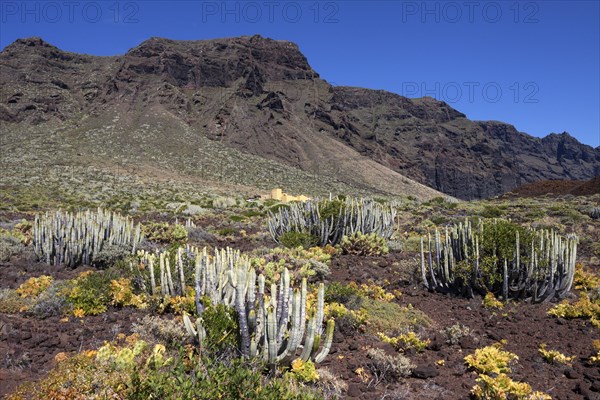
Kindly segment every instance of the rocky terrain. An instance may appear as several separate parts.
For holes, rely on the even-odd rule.
[[[121,56],[101,57],[65,52],[38,38],[19,39],[0,52],[0,397],[10,399],[128,398],[449,399],[600,400],[600,149],[581,144],[567,133],[535,138],[499,121],[473,121],[447,104],[431,98],[410,99],[385,91],[333,86],[321,78],[295,44],[256,36],[200,41],[176,41],[152,37]],[[306,317],[301,326],[321,314],[335,320],[335,329],[312,341],[308,335],[326,324],[309,322],[304,343],[270,364],[241,358],[245,312],[198,297],[201,263],[206,274],[220,266],[249,266],[267,280],[265,298],[283,302],[266,308],[275,319],[291,307],[284,294],[293,292],[292,316],[297,315],[300,278],[307,278]],[[299,220],[299,206],[263,196],[275,186],[292,195],[325,196],[308,208],[318,214]],[[460,248],[440,251],[439,245],[450,246],[449,229],[463,229],[469,219],[480,227],[470,244],[453,239],[471,258],[454,263]],[[320,243],[326,224],[334,229],[354,229],[355,224],[373,229],[334,235],[340,242]],[[243,269],[227,271],[236,294],[251,287]],[[306,350],[324,348],[332,343],[326,358],[296,358]],[[204,318],[204,338],[190,326],[187,316]],[[453,277],[445,288],[440,261],[443,257]],[[293,321],[277,340],[293,337],[298,328]],[[438,268],[424,273],[425,258],[432,264],[436,247]],[[292,276],[290,291],[275,287],[286,280],[286,268]],[[429,258],[422,251],[423,242],[432,238],[440,243],[429,246]],[[541,286],[549,297],[538,303],[535,294]],[[90,265],[74,256],[92,253]],[[561,297],[553,295],[573,279]],[[263,353],[286,348],[273,345]],[[434,286],[435,273],[442,284]]]
[[[600,338],[600,330],[589,317],[557,318],[548,313],[558,302],[536,303],[511,301],[499,308],[487,305],[481,296],[466,298],[427,291],[420,281],[418,237],[435,223],[440,226],[472,216],[494,215],[528,226],[552,226],[564,233],[575,233],[581,237],[577,261],[593,275],[579,276],[566,301],[572,304],[588,295],[579,286],[586,280],[600,282],[600,221],[586,215],[588,208],[600,205],[600,196],[548,199],[534,198],[453,203],[435,200],[427,203],[407,202],[399,206],[395,237],[401,240],[402,246],[383,255],[333,255],[324,281],[330,294],[351,287],[367,288],[373,300],[364,304],[365,321],[355,326],[347,317],[338,316],[330,355],[318,366],[323,379],[300,387],[304,391],[322,389],[324,397],[367,399],[471,399],[478,374],[465,363],[465,357],[484,347],[502,341],[504,348],[519,357],[511,365],[511,377],[547,394],[551,399],[596,400],[600,395],[600,378],[594,345]],[[67,357],[81,357],[118,338],[141,330],[134,328],[147,316],[156,316],[170,329],[184,326],[178,311],[108,304],[105,311],[96,315],[76,316],[71,309],[34,308],[31,304],[54,304],[54,301],[19,296],[15,291],[26,287],[31,278],[50,276],[60,288],[91,270],[100,276],[129,275],[129,268],[100,270],[90,266],[51,266],[37,260],[29,244],[11,252],[4,248],[0,262],[0,395],[11,399],[34,398],[69,398],[69,393],[106,396],[109,386],[125,389],[126,375],[87,387],[83,378],[76,379],[57,371]],[[267,231],[264,204],[249,204],[209,210],[207,214],[193,218],[194,226],[188,229],[189,244],[214,248],[231,247],[253,255],[279,251]],[[379,332],[413,330],[426,342],[425,348],[400,350],[381,340]],[[407,356],[412,365],[410,374],[400,377],[384,370],[368,352],[371,348],[383,350],[391,366],[393,357]],[[18,233],[17,224],[33,220],[34,213],[9,213],[0,211],[0,226]],[[135,215],[135,219],[148,226],[158,222],[175,226],[179,214],[147,213]],[[567,363],[544,359],[539,349],[543,344],[573,359]],[[44,381],[36,393],[27,385],[29,395],[14,394],[18,385]],[[170,379],[193,380],[188,374],[175,371]],[[89,377],[91,365],[85,364],[75,374]],[[336,391],[325,385],[336,381]],[[0,240],[7,240],[8,231],[3,231]],[[335,378],[325,379],[325,369]],[[177,349],[168,353],[175,357]]]
[[[578,196],[582,195],[585,196],[600,193],[600,176],[599,176],[586,181],[570,180],[554,180],[540,181],[523,185],[506,194],[506,196],[532,197],[548,195],[557,196],[570,194]]]
[[[120,56],[100,57],[65,52],[37,38],[19,39],[0,52],[0,121],[2,128],[0,159],[14,179],[3,184],[14,185],[14,180],[36,178],[26,174],[34,166],[43,172],[56,165],[82,169],[91,165],[101,169],[117,165],[136,179],[170,179],[266,188],[278,185],[289,191],[308,191],[325,194],[333,189],[342,192],[369,191],[383,195],[404,194],[426,199],[444,194],[464,199],[484,198],[505,193],[523,184],[545,179],[589,179],[600,174],[600,149],[581,144],[567,133],[551,134],[541,139],[517,131],[512,125],[494,121],[472,121],[443,102],[430,98],[410,99],[385,91],[333,86],[320,78],[294,43],[255,36],[201,41],[176,41],[152,37]]]

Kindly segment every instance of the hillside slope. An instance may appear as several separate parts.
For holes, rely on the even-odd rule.
[[[409,194],[422,199],[441,195],[435,190],[464,199],[494,196],[525,183],[545,179],[588,179],[600,173],[600,150],[583,145],[566,133],[539,139],[517,131],[510,125],[499,122],[474,122],[442,102],[430,98],[410,99],[384,91],[332,86],[320,78],[294,43],[255,36],[201,41],[175,41],[153,37],[121,56],[98,57],[65,52],[37,38],[19,39],[0,52],[0,119],[4,144],[0,154],[6,166],[27,165],[28,159],[45,166],[53,160],[79,165],[118,165],[142,175],[149,170],[170,172],[170,174],[255,187],[283,186],[286,190],[326,194],[330,191]]]

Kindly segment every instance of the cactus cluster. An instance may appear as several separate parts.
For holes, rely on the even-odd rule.
[[[534,302],[548,301],[553,298],[564,298],[571,288],[574,276],[577,247],[577,237],[573,235],[563,237],[553,231],[524,229],[506,221],[494,220],[480,221],[474,226],[468,218],[465,222],[446,229],[443,233],[438,230],[421,239],[421,269],[423,282],[428,289],[447,293],[452,292],[471,296],[476,292],[482,294],[489,292],[502,296],[504,301],[511,299],[530,299]]]
[[[275,213],[270,212],[268,224],[269,230],[274,240],[279,244],[282,236],[290,232],[296,232],[310,234],[315,238],[318,245],[323,246],[327,244],[334,245],[338,244],[346,234],[348,236],[358,232],[365,234],[374,233],[386,239],[390,238],[393,232],[396,212],[392,207],[380,204],[373,200],[361,199],[349,199],[345,201],[337,200],[322,200],[316,199],[300,203],[293,203],[286,207],[279,208]]]
[[[299,357],[304,361],[313,360],[320,363],[329,352],[333,340],[334,320],[328,320],[324,330],[324,284],[319,286],[315,310],[307,319],[307,280],[303,279],[300,288],[293,289],[289,271],[284,268],[278,284],[272,284],[268,291],[264,275],[257,275],[248,257],[233,249],[216,249],[211,255],[207,250],[187,246],[176,251],[174,257],[168,251],[152,254],[142,251],[138,252],[140,260],[137,272],[144,278],[139,280],[143,289],[149,288],[152,294],[168,296],[185,294],[186,284],[190,283],[192,275],[195,289],[197,318],[194,322],[188,315],[184,315],[184,324],[189,334],[202,344],[206,330],[202,316],[204,309],[203,299],[209,300],[212,305],[222,304],[234,308],[238,314],[241,340],[239,351],[245,357],[261,357],[272,366],[285,362],[291,362],[295,357],[298,349],[302,349]]]
[[[86,211],[74,213],[58,211],[54,213],[46,213],[42,215],[36,215],[34,223],[33,242],[34,250],[39,259],[50,265],[62,265],[73,266],[81,264],[91,264],[94,260],[94,256],[102,250],[103,246],[110,245],[121,245],[130,247],[134,254],[142,236],[139,224],[135,224],[132,219],[110,211],[106,211],[99,208],[97,211]]]

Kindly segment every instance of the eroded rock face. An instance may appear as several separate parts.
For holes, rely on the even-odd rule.
[[[600,174],[600,149],[581,144],[567,133],[553,134],[541,139],[517,131],[512,125],[495,121],[469,121],[465,116],[444,103],[431,98],[411,99],[385,92],[351,88],[333,88],[332,120],[339,123],[330,125],[347,144],[394,170],[438,190],[463,199],[484,198],[498,195],[526,183],[546,179],[588,179]]]
[[[195,132],[240,150],[306,170],[321,162],[324,143],[333,140],[395,172],[456,197],[467,199],[495,196],[527,183],[545,179],[588,179],[600,174],[600,150],[581,144],[567,133],[553,134],[541,139],[517,131],[512,125],[494,121],[471,121],[445,103],[431,98],[410,99],[384,91],[345,87],[333,87],[320,78],[294,43],[254,36],[200,41],[177,41],[152,37],[121,56],[99,57],[65,52],[37,38],[19,39],[0,52],[0,122],[8,124],[39,124],[87,119],[100,117],[105,110],[111,109],[129,116],[143,110],[177,119]],[[327,168],[336,173],[335,157],[329,157]],[[137,123],[137,118],[127,118],[131,124]],[[175,130],[171,133],[175,138],[182,132]],[[352,175],[340,173],[340,180]]]

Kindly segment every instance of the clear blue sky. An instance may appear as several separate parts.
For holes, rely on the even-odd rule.
[[[17,1],[1,0],[0,5],[0,48],[21,37],[38,36],[64,50],[99,55],[120,55],[151,36],[191,40],[259,34],[268,37],[296,42],[315,70],[330,83],[386,90],[412,97],[427,95],[446,101],[471,119],[504,121],[514,124],[518,130],[537,136],[567,131],[584,143],[594,146],[600,146],[600,1],[319,1],[258,1],[240,2],[204,1]]]

